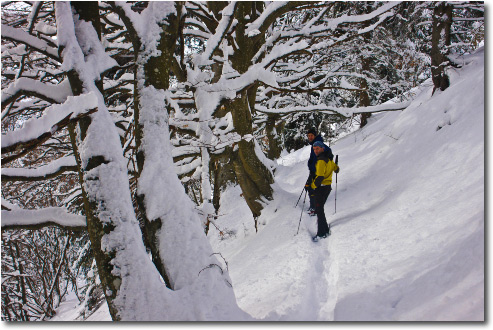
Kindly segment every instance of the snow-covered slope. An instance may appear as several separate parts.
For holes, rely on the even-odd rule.
[[[480,50],[464,59],[464,68],[450,72],[451,85],[445,92],[437,92],[432,96],[432,84],[421,86],[411,106],[404,111],[375,115],[365,128],[336,142],[332,147],[335,154],[339,154],[340,172],[338,176],[337,211],[334,215],[334,190],[324,206],[333,230],[330,238],[314,244],[309,238],[316,232],[316,217],[310,217],[303,211],[300,233],[296,235],[303,203],[294,208],[307,176],[308,147],[280,158],[276,174],[275,201],[265,209],[260,219],[261,225],[257,234],[247,208],[240,198],[240,190],[236,187],[229,188],[223,196],[221,216],[217,222],[220,228],[232,230],[236,234],[221,236],[212,231],[211,238],[215,249],[227,259],[239,306],[256,318],[271,320],[484,320],[484,49]]]
[[[276,171],[275,198],[265,209],[260,219],[259,233],[255,233],[254,222],[238,187],[229,187],[222,196],[220,215],[217,223],[223,234],[211,226],[209,237],[215,251],[220,253],[226,260],[239,306],[257,319],[274,321],[357,320],[373,321],[402,320],[484,320],[484,48],[463,59],[463,68],[450,72],[451,85],[445,92],[437,92],[433,97],[431,84],[415,89],[416,97],[409,108],[403,111],[374,115],[366,127],[336,142],[332,147],[341,167],[337,188],[337,211],[334,215],[334,190],[324,207],[332,229],[332,236],[315,244],[310,239],[316,230],[316,218],[306,214],[307,204],[299,222],[304,199],[294,208],[307,176],[308,147],[280,157]],[[67,300],[56,320],[72,320],[73,308]],[[111,320],[106,309],[92,316],[92,320]]]

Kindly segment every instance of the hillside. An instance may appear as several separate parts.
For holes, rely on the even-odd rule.
[[[259,233],[255,233],[254,222],[238,187],[229,187],[223,194],[218,227],[224,231],[223,236],[212,226],[209,236],[214,250],[221,253],[227,263],[239,306],[257,319],[272,321],[381,321],[484,320],[484,139],[484,48],[461,60],[464,67],[451,72],[451,85],[445,92],[438,92],[432,97],[432,84],[424,84],[412,92],[416,94],[411,106],[403,111],[384,113],[372,116],[366,127],[339,140],[331,146],[334,153],[339,155],[340,172],[337,187],[337,212],[334,213],[334,190],[330,195],[325,207],[333,235],[314,244],[310,238],[316,231],[316,217],[308,217],[305,205],[298,235],[296,235],[303,203],[294,207],[308,174],[306,164],[309,154],[309,146],[279,158],[276,171],[275,198],[265,209],[260,219]],[[73,301],[69,299],[61,307],[55,320],[70,320],[76,317]],[[105,307],[88,320],[111,320]]]
[[[480,49],[473,55],[461,59],[464,67],[451,73],[451,87],[432,96],[432,83],[415,90],[416,98],[410,107],[404,111],[374,115],[366,127],[338,141],[330,147],[338,154],[341,171],[338,176],[337,211],[334,215],[334,190],[324,206],[333,230],[329,239],[314,243],[309,238],[316,232],[316,217],[310,218],[304,211],[299,235],[295,236],[299,221],[302,203],[294,208],[307,176],[306,161],[309,155],[309,146],[278,159],[275,202],[269,205],[260,219],[261,226],[257,235],[245,204],[239,205],[240,190],[234,186],[224,194],[219,226],[236,232],[231,238],[221,239],[212,233],[214,249],[220,251],[228,263],[239,305],[254,317],[271,320],[484,320],[484,50]]]

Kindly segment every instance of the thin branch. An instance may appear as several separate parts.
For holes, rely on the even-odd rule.
[[[39,136],[33,139],[27,141],[23,141],[12,144],[5,147],[2,147],[1,152],[2,154],[7,153],[14,152],[18,150],[23,149],[23,150],[16,154],[2,158],[2,164],[8,163],[26,154],[42,144],[48,140],[57,132],[64,128],[71,123],[74,123],[87,116],[97,111],[97,107],[84,113],[81,113],[74,117],[72,117],[73,113],[71,113],[61,120],[54,125],[49,132],[45,132]]]
[[[42,175],[37,175],[27,176],[11,174],[5,174],[6,171],[8,173],[9,168],[2,169],[1,182],[12,182],[19,181],[30,182],[47,180],[55,178],[60,175],[66,172],[77,172],[77,166],[60,166],[57,171],[56,171]],[[23,170],[28,170],[27,168]]]

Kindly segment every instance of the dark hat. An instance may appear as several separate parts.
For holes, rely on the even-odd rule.
[[[311,134],[310,133],[316,136],[317,134],[317,132],[315,128],[310,128],[307,132],[307,134]]]
[[[318,141],[316,141],[313,145],[313,147],[318,146],[316,147],[324,148],[324,144],[322,142]]]

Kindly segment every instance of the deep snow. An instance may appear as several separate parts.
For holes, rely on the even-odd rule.
[[[432,88],[429,83],[421,87],[413,103],[404,111],[374,115],[366,127],[336,142],[332,147],[334,154],[338,154],[341,171],[338,176],[337,211],[334,215],[334,190],[325,206],[332,229],[330,238],[314,244],[309,238],[316,232],[316,217],[311,218],[304,211],[299,235],[295,236],[300,216],[302,203],[295,209],[295,205],[307,176],[308,147],[278,159],[275,201],[264,210],[260,220],[261,226],[257,235],[245,204],[238,203],[240,192],[236,186],[223,195],[221,215],[217,225],[237,231],[235,237],[221,240],[211,232],[213,246],[227,259],[239,306],[255,317],[271,320],[367,320],[484,320],[484,53],[482,49],[474,55],[464,59],[464,69],[451,71],[452,87],[431,97]]]
[[[326,202],[325,210],[332,227],[332,236],[315,244],[310,238],[316,231],[316,217],[310,217],[304,210],[299,232],[296,236],[303,202],[294,207],[307,176],[308,147],[280,157],[275,174],[275,199],[264,210],[260,219],[259,233],[255,233],[254,222],[238,187],[229,187],[222,196],[220,216],[216,223],[226,233],[222,235],[212,226],[209,235],[213,249],[227,259],[229,272],[239,306],[255,318],[268,321],[422,321],[484,320],[484,179],[484,48],[480,48],[474,55],[462,58],[464,68],[450,70],[451,86],[445,91],[432,94],[431,82],[415,90],[416,98],[406,110],[373,115],[366,127],[339,140],[331,146],[334,154],[338,154],[341,171],[338,175],[337,194],[337,213],[334,214],[334,189]],[[55,320],[74,320],[69,299]],[[111,320],[104,309],[91,319]]]

